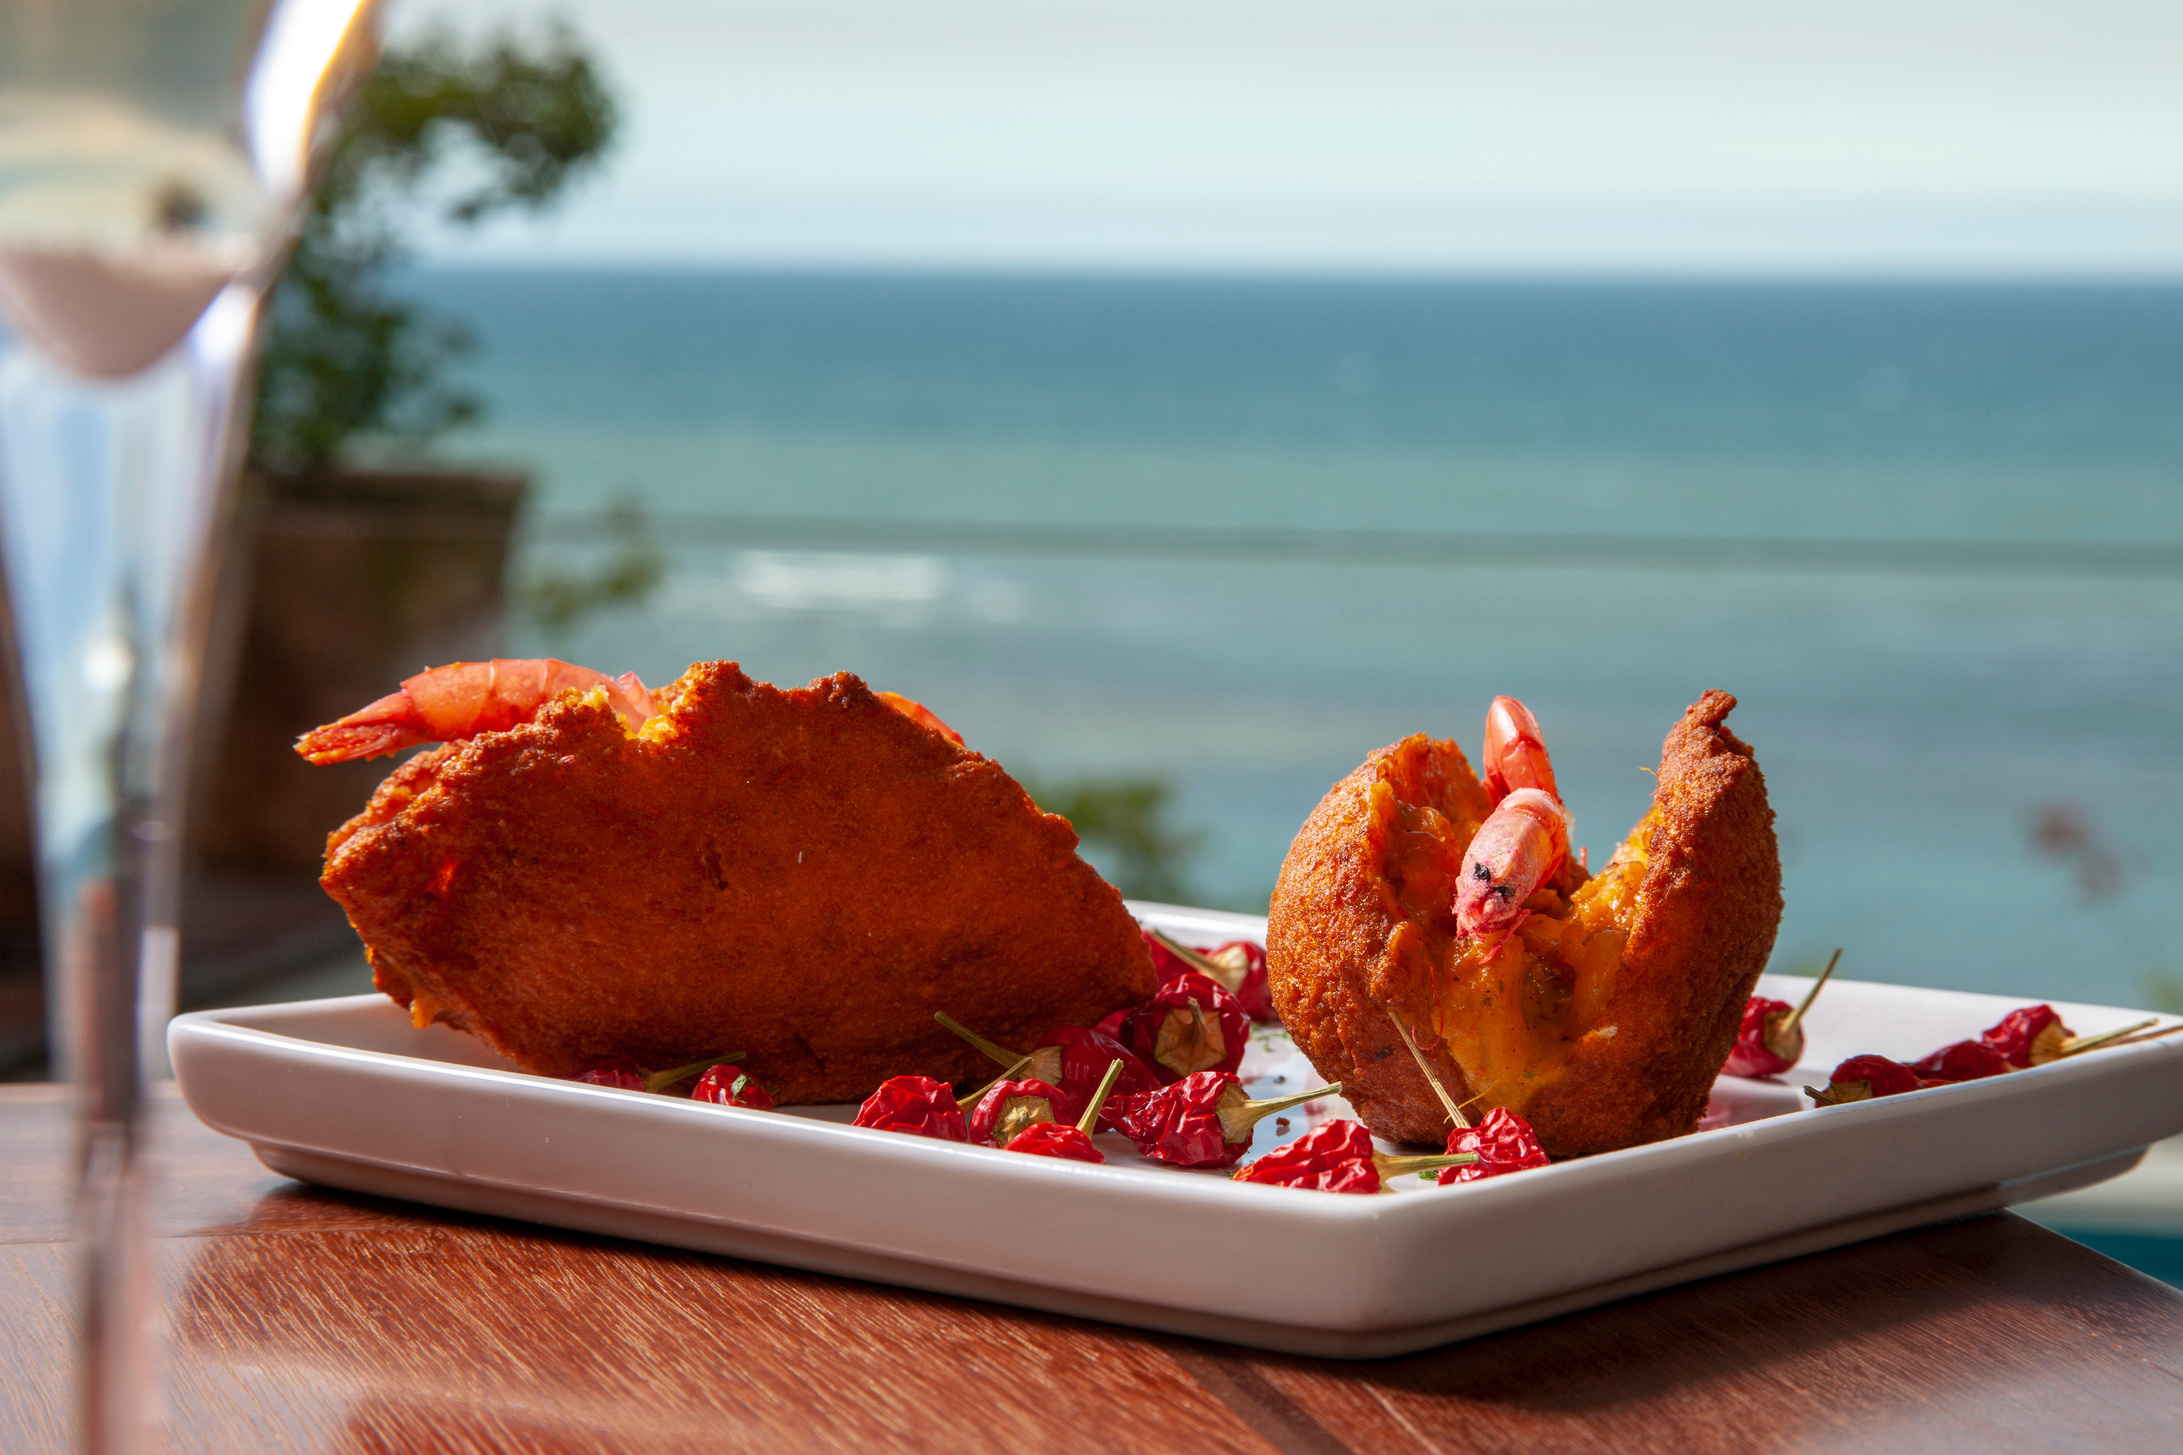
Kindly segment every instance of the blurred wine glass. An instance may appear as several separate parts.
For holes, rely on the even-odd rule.
[[[141,1449],[154,1414],[143,1085],[174,999],[180,795],[212,579],[212,547],[228,494],[260,299],[300,211],[314,146],[373,50],[372,0],[0,0],[0,320],[0,547],[30,721],[52,1047],[77,1096],[81,1448],[103,1452]]]

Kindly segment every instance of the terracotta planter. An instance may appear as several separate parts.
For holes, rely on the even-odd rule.
[[[493,654],[503,625],[503,572],[526,481],[518,476],[472,473],[344,471],[303,479],[258,478],[251,482],[235,576],[223,589],[226,605],[207,675],[207,698],[225,698],[225,711],[207,712],[191,843],[206,869],[317,874],[326,835],[360,808],[393,759],[314,768],[292,752],[296,736],[395,690],[401,679],[427,666]]]
[[[295,737],[392,691],[401,679],[427,666],[495,653],[503,618],[502,577],[526,482],[521,477],[481,473],[345,471],[303,479],[248,479],[221,588],[208,658],[190,820],[191,861],[182,896],[181,1004],[219,1003],[267,981],[327,965],[358,948],[345,918],[317,884],[326,834],[358,811],[396,759],[314,768],[292,752]]]

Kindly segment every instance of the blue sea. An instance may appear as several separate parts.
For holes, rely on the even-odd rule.
[[[714,656],[785,684],[844,668],[926,702],[999,762],[1043,779],[1153,773],[1174,784],[1176,824],[1205,836],[1189,876],[1203,902],[1261,908],[1295,829],[1323,792],[1373,748],[1418,730],[1477,743],[1493,695],[1520,695],[1542,721],[1582,843],[1600,857],[1646,808],[1661,735],[1704,688],[1731,690],[1778,809],[1788,899],[1774,968],[1807,967],[1841,944],[1845,974],[2027,996],[2183,1007],[2183,934],[2167,913],[2183,886],[2183,288],[920,277],[431,270],[404,289],[469,323],[479,347],[465,371],[490,413],[442,452],[525,467],[536,482],[517,575],[592,569],[610,554],[599,513],[616,500],[639,504],[669,568],[653,597],[558,634],[519,620],[511,646],[660,680]],[[2040,853],[2030,827],[2059,805],[2089,834],[2067,861]]]

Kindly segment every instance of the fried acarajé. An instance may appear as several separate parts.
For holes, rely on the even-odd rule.
[[[1493,806],[1459,746],[1418,735],[1378,751],[1325,796],[1293,842],[1272,897],[1268,944],[1270,989],[1282,1019],[1323,1077],[1341,1081],[1364,1123],[1391,1140],[1440,1143],[1448,1128],[1442,1106],[1399,1041],[1391,1010],[1414,1030],[1434,1071],[1474,1116],[1498,1105],[1527,1118],[1552,1156],[1582,1155],[1673,1137],[1695,1129],[1772,945],[1782,908],[1779,863],[1764,781],[1750,749],[1722,724],[1736,699],[1709,690],[1665,738],[1653,806],[1596,876],[1566,858],[1526,902],[1529,914],[1510,935],[1459,935],[1452,901],[1464,852]]]
[[[1115,891],[1075,854],[1077,838],[1065,819],[1041,813],[999,766],[889,705],[847,673],[789,691],[752,680],[731,663],[699,664],[654,696],[660,712],[633,732],[604,691],[563,693],[525,723],[425,752],[390,774],[362,814],[331,835],[323,881],[366,943],[378,986],[424,1023],[437,1018],[476,1035],[529,1071],[566,1077],[609,1055],[660,1068],[741,1051],[741,1066],[787,1103],[857,1100],[890,1076],[917,1073],[953,1083],[986,1071],[983,1058],[932,1020],[941,1008],[973,1020],[1006,1044],[1028,1044],[1056,1023],[1089,1024],[1152,993],[1155,976],[1137,927]]]

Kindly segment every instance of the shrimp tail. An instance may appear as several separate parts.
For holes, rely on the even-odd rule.
[[[631,671],[613,679],[617,709],[627,721],[633,711],[637,716],[633,727],[657,715],[658,710],[650,694],[635,672]]]
[[[889,706],[913,721],[951,741],[959,747],[964,745],[964,740],[957,732],[924,705],[903,695],[886,691],[873,694]]]
[[[407,690],[396,691],[335,722],[315,729],[296,740],[295,750],[314,765],[322,765],[388,755],[433,739],[419,733],[420,719]]]
[[[1484,785],[1495,804],[1517,789],[1535,788],[1559,799],[1551,760],[1536,718],[1518,699],[1498,695],[1489,708],[1483,757]]]

